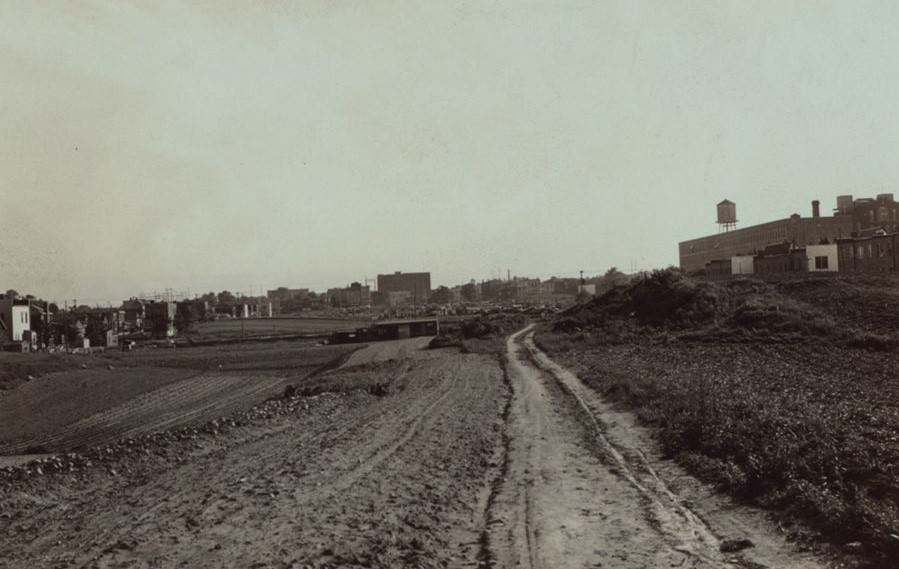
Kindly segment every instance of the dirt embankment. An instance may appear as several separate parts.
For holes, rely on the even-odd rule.
[[[799,343],[824,343],[840,346],[882,351],[899,350],[899,279],[884,277],[811,277],[807,279],[774,284],[752,279],[743,279],[719,283],[686,278],[676,269],[654,272],[625,285],[619,286],[584,304],[573,306],[553,320],[552,329],[557,332],[588,332],[607,343],[636,343],[679,341],[758,343],[786,342]]]
[[[877,567],[899,555],[899,447],[898,443],[899,353],[895,348],[896,331],[889,328],[899,311],[896,281],[889,279],[813,279],[774,285],[753,281],[720,284],[687,280],[675,273],[662,272],[570,310],[538,337],[540,344],[605,397],[633,408],[644,424],[652,426],[664,452],[701,477],[743,499],[775,510],[794,538],[824,539]]]

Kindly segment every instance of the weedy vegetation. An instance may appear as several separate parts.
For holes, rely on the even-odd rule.
[[[837,545],[858,541],[873,565],[899,557],[899,342],[896,332],[899,304],[896,282],[886,279],[824,279],[774,285],[752,280],[722,283],[695,281],[672,270],[657,272],[563,313],[538,334],[539,345],[578,371],[581,378],[611,399],[632,407],[643,422],[654,427],[663,450],[694,473],[741,498],[777,510],[788,520],[800,520]]]

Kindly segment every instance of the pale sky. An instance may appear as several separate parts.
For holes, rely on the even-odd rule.
[[[736,203],[740,227],[809,212],[812,198],[829,214],[839,193],[865,197],[899,188],[899,2],[791,1],[477,1],[122,2],[1,0],[0,22],[0,286],[50,299],[106,302],[151,290],[244,291],[282,286],[324,289],[392,271],[431,271],[434,286],[507,274],[538,277],[677,265],[677,241],[715,232],[715,204],[726,197]]]

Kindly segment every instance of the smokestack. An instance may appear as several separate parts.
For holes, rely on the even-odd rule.
[[[820,204],[819,200],[814,200],[811,202],[812,206],[812,214],[813,218],[817,218],[820,217]]]

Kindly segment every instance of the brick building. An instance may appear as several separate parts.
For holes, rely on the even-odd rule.
[[[838,257],[840,272],[849,273],[879,273],[899,270],[899,233],[888,233],[884,231],[876,231],[869,234],[837,241]]]
[[[398,272],[391,274],[377,274],[378,298],[385,302],[390,298],[390,293],[409,293],[410,304],[419,304],[426,303],[430,297],[431,293],[431,277],[429,272],[406,273]]]
[[[688,272],[703,270],[707,263],[714,260],[730,259],[737,256],[755,255],[769,245],[787,242],[799,246],[812,245],[827,241],[831,242],[851,235],[853,224],[852,216],[820,217],[815,210],[812,217],[800,217],[797,213],[788,218],[690,240],[679,243],[680,268]]]
[[[680,268],[688,272],[702,271],[710,261],[728,259],[733,257],[755,255],[769,245],[787,242],[797,247],[835,242],[840,239],[847,239],[867,230],[882,228],[888,233],[899,232],[899,204],[889,192],[870,198],[853,199],[851,195],[838,196],[834,216],[821,216],[818,200],[812,201],[812,217],[805,217],[795,214],[787,218],[689,240],[679,243]]]

